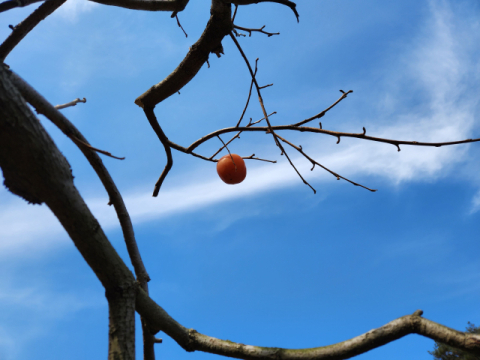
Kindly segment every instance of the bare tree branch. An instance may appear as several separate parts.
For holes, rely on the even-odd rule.
[[[152,107],[145,107],[144,110],[146,116],[150,124],[154,130],[164,147],[167,157],[167,163],[164,169],[155,185],[153,195],[151,196],[155,197],[158,196],[161,186],[166,177],[171,169],[173,165],[173,159],[170,146],[169,141],[159,124],[156,118]]]
[[[281,144],[276,135],[273,129],[269,120],[267,112],[264,105],[263,98],[261,94],[261,88],[258,84],[256,77],[256,72],[253,71],[251,66],[243,50],[238,42],[232,32],[230,32],[230,37],[234,42],[242,56],[247,66],[257,91],[258,99],[266,121],[268,126],[268,130],[267,133],[271,133],[277,146],[278,146],[281,151],[281,155],[285,155],[287,159],[292,167],[296,172],[303,182],[305,184],[311,188],[314,193],[316,193],[316,191],[304,178],[298,170]]]
[[[77,103],[86,103],[86,98],[80,99],[81,98],[76,98],[76,99],[70,102],[64,104],[58,105],[55,106],[55,108],[59,110],[62,109],[69,107],[72,107],[77,105]]]
[[[199,333],[195,330],[186,328],[170,317],[168,313],[151,299],[143,291],[139,290],[136,299],[136,309],[143,316],[149,319],[152,328],[163,331],[172,338],[187,351],[201,351],[241,359],[264,360],[339,360],[353,357],[384,345],[410,334],[417,334],[427,337],[436,341],[445,343],[476,354],[480,354],[480,335],[460,332],[421,317],[423,311],[417,311],[413,314],[399,318],[383,326],[348,340],[332,345],[306,349],[290,349],[261,347],[241,344],[228,340],[222,340]]]
[[[272,2],[288,6],[294,13],[297,19],[297,23],[299,20],[299,15],[296,9],[296,5],[294,2],[286,0],[232,0],[230,2],[236,5],[247,5],[260,3],[265,2]]]
[[[143,108],[149,107],[153,109],[156,105],[178,91],[191,81],[208,59],[210,54],[214,52],[218,56],[223,53],[222,40],[232,30],[231,15],[231,8],[230,4],[226,4],[219,0],[212,0],[211,16],[203,33],[200,38],[191,48],[183,60],[174,71],[161,82],[154,86],[138,97],[135,101],[137,105]]]
[[[109,343],[109,360],[128,360],[135,358],[135,304],[136,288],[135,279],[106,237],[98,222],[92,214],[74,185],[70,166],[32,112],[17,89],[10,81],[3,66],[0,66],[0,167],[3,173],[5,186],[13,193],[32,203],[40,204],[45,203],[58,219],[67,232],[77,248],[104,287],[109,305],[110,320]],[[54,112],[59,112],[50,105]]]
[[[67,0],[47,0],[42,4],[34,11],[24,20],[16,26],[14,28],[11,34],[7,38],[0,46],[0,62],[4,62],[5,59],[8,55],[28,33],[44,19],[51,14]]]
[[[304,152],[301,146],[297,146],[277,134],[278,138],[289,145],[294,148],[300,153],[307,159],[311,162],[313,166],[311,170],[313,170],[315,166],[316,165],[320,167],[328,172],[337,178],[337,180],[343,179],[344,180],[356,186],[358,186],[368,190],[372,192],[376,192],[377,190],[372,189],[360,184],[350,180],[331,170],[326,167],[315,160],[313,159]]]
[[[280,125],[271,127],[275,131],[280,131],[285,130],[305,132],[318,133],[332,136],[337,138],[344,137],[356,138],[394,145],[394,146],[401,145],[419,146],[438,147],[470,143],[479,142],[480,138],[460,140],[459,141],[441,142],[426,142],[410,141],[389,139],[370,136],[368,136],[364,133],[352,133],[340,132],[310,127],[287,125]],[[221,134],[238,131],[246,132],[251,131],[266,132],[270,131],[269,127],[230,127],[215,131],[199,139],[191,144],[186,150],[190,152],[206,141]]]
[[[0,13],[17,7],[24,7],[29,5],[40,1],[45,1],[43,0],[8,0],[1,3],[0,4]]]
[[[17,75],[11,71],[9,78],[28,102],[36,108],[37,112],[44,115],[77,144],[101,180],[109,196],[109,204],[113,204],[121,226],[130,259],[134,268],[138,283],[148,295],[148,282],[150,278],[146,270],[137,245],[131,220],[122,197],[115,184],[100,158],[91,150],[98,151],[98,149],[91,147],[83,136],[69,120],[39,94],[33,88]],[[144,319],[142,319],[144,350],[145,360],[155,360],[154,347],[154,337],[148,328]],[[121,312],[122,304],[112,306],[110,310],[113,317],[117,316],[115,309]],[[113,304],[117,301],[114,295],[112,299]]]
[[[235,25],[234,24],[234,29],[236,29],[248,32],[250,37],[251,36],[252,32],[259,32],[265,34],[269,37],[273,36],[274,35],[280,35],[280,33],[279,32],[275,33],[270,33],[263,30],[265,27],[265,25],[260,28],[256,29],[252,28],[246,28]]]
[[[91,1],[106,5],[115,6],[135,10],[158,11],[170,11],[179,12],[184,10],[189,1],[190,0],[89,0]]]
[[[350,91],[345,92],[342,90],[339,91],[342,92],[342,96],[334,103],[326,109],[319,113],[307,119],[297,123],[291,125],[294,126],[299,126],[309,122],[313,120],[318,119],[322,117],[330,110],[334,107],[344,99],[351,93],[354,91],[352,90],[348,90]]]

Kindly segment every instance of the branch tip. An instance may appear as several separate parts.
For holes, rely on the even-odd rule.
[[[424,311],[419,309],[417,310],[411,315],[416,316],[422,316],[424,312],[422,312]]]

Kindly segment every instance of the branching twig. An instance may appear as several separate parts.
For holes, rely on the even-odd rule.
[[[252,156],[245,157],[241,157],[244,159],[249,159],[261,161],[273,163],[278,163],[276,162],[278,161],[274,160],[263,159],[255,157],[255,154],[250,155]]]
[[[311,162],[313,166],[312,166],[311,170],[313,170],[315,166],[316,165],[317,165],[325,170],[337,178],[337,180],[343,179],[344,180],[356,186],[358,186],[368,190],[372,192],[376,192],[378,190],[372,189],[371,189],[365,186],[350,180],[329,169],[307,155],[303,150],[301,146],[297,146],[282,137],[277,134],[278,138],[289,145],[294,148],[299,152],[307,159]]]
[[[279,125],[270,127],[275,131],[280,131],[287,130],[294,131],[318,133],[332,136],[337,138],[342,137],[358,138],[360,139],[390,144],[396,146],[402,145],[419,146],[438,147],[470,143],[479,142],[480,138],[460,140],[461,141],[439,142],[425,142],[411,141],[388,139],[364,135],[364,133],[353,133],[339,132],[316,128],[290,125]],[[269,127],[229,127],[231,128],[226,128],[215,131],[201,138],[194,142],[187,148],[187,152],[193,151],[198,146],[212,138],[225,133],[239,131],[246,132],[250,131],[267,132],[271,131]]]
[[[281,144],[278,140],[276,135],[271,125],[264,105],[260,86],[259,86],[254,73],[248,60],[240,45],[233,34],[234,33],[230,33],[230,37],[234,42],[245,61],[250,73],[256,88],[259,101],[261,107],[266,121],[268,126],[268,130],[272,135],[276,144],[281,151],[282,156],[284,154],[290,164],[294,169],[305,184],[308,185],[316,194],[316,191],[303,177],[293,163]]]
[[[253,81],[256,88],[259,101],[261,107],[266,121],[268,125],[268,127],[271,131],[272,135],[277,146],[282,150],[282,155],[284,151],[283,148],[277,139],[269,121],[267,113],[264,105],[263,100],[261,93],[260,88],[256,79],[256,74],[253,70],[243,50],[233,34],[230,31],[230,36],[233,41],[237,47],[247,66]]]
[[[280,35],[280,33],[279,32],[275,33],[270,33],[263,30],[265,27],[265,25],[260,28],[256,29],[252,28],[246,28],[235,25],[233,25],[234,29],[236,29],[248,32],[249,33],[249,37],[251,37],[252,32],[259,32],[265,34],[269,37],[273,36],[274,35]]]
[[[339,103],[348,96],[348,94],[353,92],[353,90],[348,90],[350,91],[345,92],[342,90],[339,91],[342,92],[342,96],[334,103],[329,107],[321,112],[315,115],[314,116],[300,122],[291,125],[294,126],[299,126],[309,122],[313,120],[318,119],[324,116],[325,114]]]
[[[47,0],[42,4],[34,11],[24,20],[16,26],[14,28],[12,32],[0,46],[0,62],[4,62],[5,59],[8,55],[18,44],[38,23],[44,19],[52,13],[67,0]]]
[[[58,110],[63,109],[68,107],[72,107],[77,105],[77,103],[86,103],[86,98],[81,99],[77,98],[76,99],[70,102],[64,104],[53,106]]]
[[[239,135],[243,132],[241,131],[240,131],[235,135],[226,143],[227,145],[237,138],[241,138],[240,137]],[[263,118],[259,120],[252,123],[250,118],[250,123],[246,126],[248,127],[252,126],[260,122],[266,118]],[[224,147],[223,146],[208,159],[213,159]],[[272,113],[267,116],[270,116],[276,114],[276,112],[272,112]]]

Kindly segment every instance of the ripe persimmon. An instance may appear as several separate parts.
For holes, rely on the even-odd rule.
[[[222,181],[228,184],[236,184],[241,183],[245,179],[246,175],[246,168],[244,160],[240,156],[236,154],[228,154],[219,159],[217,163],[217,172]]]

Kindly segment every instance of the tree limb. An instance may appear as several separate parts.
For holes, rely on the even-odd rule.
[[[98,222],[90,211],[73,183],[73,178],[69,164],[23,99],[16,87],[10,81],[3,66],[0,66],[0,167],[3,173],[5,186],[13,193],[35,204],[45,203],[58,219],[88,264],[104,287],[109,305],[110,320],[109,343],[109,360],[129,360],[135,358],[135,300],[136,290],[135,279],[106,237]]]
[[[158,11],[170,11],[179,12],[184,10],[189,1],[190,0],[89,0],[95,2],[106,5],[115,6],[135,10]]]
[[[221,42],[224,37],[229,34],[232,28],[231,17],[231,8],[230,4],[226,4],[219,0],[212,0],[211,12],[211,16],[204,31],[199,39],[191,48],[183,60],[174,71],[161,82],[153,86],[135,100],[135,104],[143,108],[148,107],[153,108],[159,103],[178,91],[191,81],[208,59],[211,52],[214,53],[219,57],[223,52],[223,48]]]
[[[130,259],[134,268],[137,280],[142,289],[148,294],[148,282],[150,279],[143,262],[135,237],[131,219],[121,195],[113,180],[104,165],[101,159],[92,149],[98,151],[98,149],[92,148],[87,141],[74,125],[60,112],[46,100],[34,89],[20,77],[13,72],[9,72],[9,78],[19,91],[23,97],[28,102],[35,108],[37,112],[44,115],[51,121],[66,135],[77,145],[89,162],[104,186],[109,196],[109,204],[114,206],[118,218],[123,232],[125,242]],[[143,318],[142,320],[144,348],[145,359],[151,360],[155,359],[153,348],[154,342],[154,337],[149,330]],[[113,317],[117,316],[115,308],[121,310],[121,304],[110,309]],[[79,142],[87,145],[87,147],[81,145]],[[117,301],[115,295],[112,301]],[[127,293],[126,296],[132,296]]]
[[[8,55],[28,33],[44,19],[51,14],[67,0],[47,0],[42,4],[24,20],[16,26],[14,27],[12,32],[7,38],[0,46],[0,62],[4,62],[5,59]]]
[[[475,354],[480,354],[480,335],[469,334],[457,331],[434,322],[420,317],[421,311],[397,319],[383,326],[353,338],[336,344],[308,349],[289,349],[246,345],[226,340],[222,340],[199,333],[195,330],[186,328],[170,317],[168,313],[143,292],[139,290],[137,294],[136,303],[137,312],[148,319],[152,327],[169,335],[183,348],[187,351],[193,351],[197,350],[209,353],[242,359],[263,360],[338,360],[350,358],[374,349],[410,334],[418,334],[471,352]]]
[[[245,5],[256,4],[264,2],[272,2],[288,6],[294,13],[298,23],[299,19],[299,15],[296,9],[296,5],[294,2],[286,0],[231,0],[233,1],[228,1],[236,5]]]
[[[275,131],[280,131],[285,130],[305,132],[318,133],[332,136],[337,138],[346,137],[355,138],[389,144],[396,146],[401,145],[436,147],[479,142],[480,138],[460,140],[459,141],[441,142],[426,142],[410,141],[390,139],[375,137],[366,135],[364,132],[360,133],[351,133],[332,131],[318,128],[290,125],[280,125],[270,127]],[[212,138],[225,133],[243,131],[253,131],[266,132],[270,131],[269,127],[230,127],[215,131],[201,138],[194,142],[187,148],[187,152],[191,152],[200,145]]]
[[[8,0],[1,3],[0,4],[0,13],[17,7],[24,7],[36,2],[43,1],[45,0]]]

